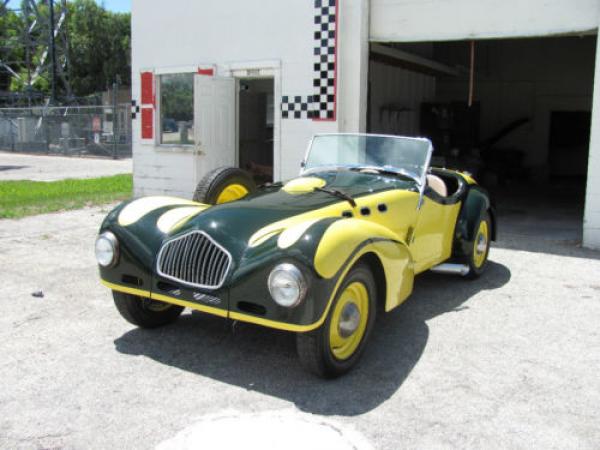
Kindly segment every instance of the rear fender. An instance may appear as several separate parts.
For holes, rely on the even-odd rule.
[[[485,190],[478,186],[471,186],[469,189],[463,202],[456,226],[453,256],[466,256],[470,255],[478,228],[479,222],[488,211],[492,222],[492,239],[495,240],[496,232],[495,216],[489,196]]]

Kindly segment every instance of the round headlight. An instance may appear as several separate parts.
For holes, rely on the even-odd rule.
[[[272,270],[269,276],[268,283],[269,292],[276,303],[285,307],[293,307],[298,305],[303,299],[306,293],[306,282],[302,273],[294,264],[285,263],[277,266]]]
[[[118,241],[114,234],[109,231],[106,231],[97,237],[95,245],[95,253],[98,264],[104,267],[109,267],[115,264],[118,258]]]

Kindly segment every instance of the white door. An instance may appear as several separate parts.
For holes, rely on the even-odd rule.
[[[195,75],[194,88],[194,129],[197,151],[196,172],[197,182],[208,172],[218,167],[225,166],[236,166],[236,80],[232,78],[215,78],[203,75]]]

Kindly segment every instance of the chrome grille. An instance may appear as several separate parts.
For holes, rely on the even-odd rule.
[[[231,255],[221,246],[205,233],[201,231],[194,231],[164,243],[159,252],[157,263],[157,273],[166,278],[196,287],[214,289],[219,288],[223,283],[231,263]]]

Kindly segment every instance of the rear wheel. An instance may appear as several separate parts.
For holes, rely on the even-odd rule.
[[[491,239],[491,222],[489,214],[486,212],[482,217],[478,225],[470,255],[467,256],[466,262],[470,268],[467,277],[472,279],[480,276],[487,265]]]
[[[167,303],[129,294],[113,291],[113,297],[116,308],[124,319],[137,326],[144,328],[154,328],[174,322],[179,316],[184,308],[180,306]]]
[[[325,322],[320,328],[311,332],[297,334],[297,348],[300,360],[304,367],[319,376],[326,378],[334,378],[347,372],[356,364],[363,352],[375,320],[376,310],[376,286],[372,273],[366,265],[361,264],[356,266],[348,273],[339,289]]]
[[[193,197],[194,201],[207,204],[220,204],[240,199],[256,190],[255,184],[251,176],[245,171],[241,169],[233,167],[222,167],[209,172],[198,184]]]

